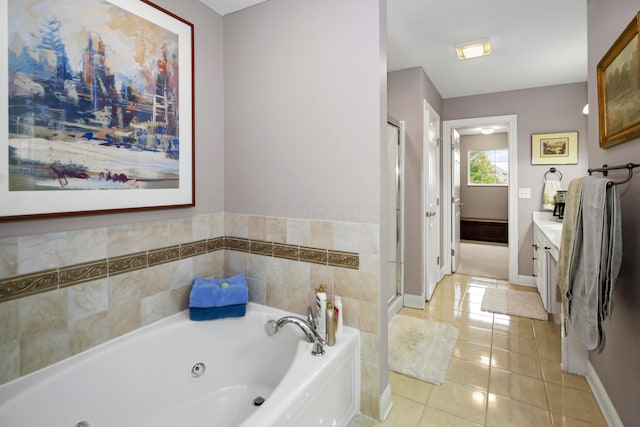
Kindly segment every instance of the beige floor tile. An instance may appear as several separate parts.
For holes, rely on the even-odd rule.
[[[544,383],[542,380],[506,371],[502,371],[497,369],[492,369],[491,374],[489,391],[493,394],[539,407],[544,409],[548,409],[547,400]]]
[[[439,283],[437,286],[433,296],[436,298],[443,297],[456,300],[461,301],[466,291],[467,287],[466,283],[462,283],[457,281],[451,281],[447,283]]]
[[[491,359],[491,347],[469,342],[458,340],[453,352],[453,357],[463,359],[484,365],[489,366]]]
[[[555,427],[593,427],[598,425],[594,424],[568,417],[564,415],[556,413],[552,413],[551,415]]]
[[[502,397],[490,394],[489,397],[486,426],[491,427],[551,427],[552,425],[549,412],[544,409]]]
[[[541,367],[537,357],[496,348],[493,348],[491,356],[491,366],[498,369],[532,377],[542,379]]]
[[[587,392],[591,392],[591,389],[585,377],[579,375],[562,372],[561,363],[556,361],[541,359],[540,364],[542,370],[544,381],[564,386],[578,389]]]
[[[463,300],[460,304],[459,309],[463,312],[467,312],[486,315],[491,315],[492,313],[481,309],[481,303],[470,302],[467,300]]]
[[[361,414],[355,417],[349,425],[349,427],[372,427],[376,425],[377,421],[371,418]]]
[[[418,403],[425,404],[433,386],[432,384],[404,375],[391,371],[389,373],[389,380],[393,394],[407,398]]]
[[[443,308],[435,306],[427,306],[424,311],[425,313],[425,318],[436,321],[446,322],[452,324],[456,322],[460,312],[456,310]]]
[[[541,360],[548,360],[560,362],[562,358],[561,353],[561,343],[548,341],[536,341],[537,346],[538,356]]]
[[[465,302],[472,304],[481,304],[483,300],[486,287],[485,289],[484,287],[479,290],[474,291],[470,292],[468,291],[465,295],[462,301]]]
[[[430,407],[426,407],[421,420],[419,427],[478,427],[484,424],[476,424],[443,411]]]
[[[473,286],[478,287],[493,287],[495,288],[498,282],[498,280],[496,279],[479,277],[477,276],[471,276],[468,281],[468,286],[471,287]],[[504,281],[500,281],[501,283]]]
[[[487,391],[489,382],[489,366],[476,363],[462,359],[454,358],[450,361],[446,376],[446,379]]]
[[[513,320],[514,316],[510,316],[509,320],[502,318],[494,322],[494,330],[529,339],[534,339],[534,330],[531,322],[523,321]]]
[[[591,393],[568,387],[563,387],[559,385],[551,383],[546,383],[547,393],[552,412],[597,425],[607,425],[595,399]]]
[[[480,328],[473,326],[467,326],[463,324],[455,324],[459,331],[458,340],[461,341],[471,342],[487,346],[491,346],[492,334],[491,329]]]
[[[484,423],[486,408],[486,393],[482,391],[446,380],[442,385],[434,386],[427,402],[427,407],[431,407],[437,409],[479,424]]]
[[[463,324],[469,326],[474,326],[489,329],[493,328],[493,314],[485,312],[481,314],[477,313],[473,313],[461,311],[457,319],[456,325]]]
[[[502,332],[496,331],[493,334],[493,347],[520,353],[532,356],[536,356],[536,346],[534,341],[530,339],[522,338]]]
[[[520,323],[531,324],[533,320],[528,318],[518,316],[514,316],[503,314],[496,313],[494,316],[494,322],[501,324],[507,324]]]
[[[452,298],[438,296],[434,296],[427,304],[427,306],[435,306],[443,309],[456,310],[458,309],[458,306],[461,300],[457,300]]]
[[[424,409],[424,405],[418,403],[397,395],[392,395],[393,406],[390,414],[386,421],[375,424],[375,426],[382,427],[400,427],[417,426],[420,422]]]

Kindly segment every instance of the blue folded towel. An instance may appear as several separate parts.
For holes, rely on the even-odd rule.
[[[210,307],[206,308],[190,307],[189,311],[191,320],[196,321],[210,320],[228,317],[243,317],[246,313],[246,304],[239,304],[222,307]]]
[[[248,303],[248,287],[244,275],[241,273],[228,279],[215,279],[195,278],[191,289],[189,303],[189,308],[202,308],[223,307]]]

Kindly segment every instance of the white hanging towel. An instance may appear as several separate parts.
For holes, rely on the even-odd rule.
[[[546,180],[545,183],[543,193],[543,210],[554,210],[556,202],[555,197],[557,191],[562,190],[560,180]]]

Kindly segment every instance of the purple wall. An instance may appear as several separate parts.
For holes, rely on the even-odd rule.
[[[518,268],[519,275],[533,275],[532,251],[533,235],[532,212],[542,210],[542,193],[545,173],[551,166],[531,165],[531,135],[539,133],[578,131],[578,165],[561,165],[556,167],[563,173],[562,186],[566,187],[572,178],[586,174],[587,164],[587,119],[581,112],[587,100],[586,83],[569,84],[448,99],[443,100],[443,120],[462,119],[517,114],[518,165],[518,187],[523,188],[531,188],[532,199],[518,199]]]
[[[433,85],[421,68],[417,67],[409,69],[392,72],[388,74],[388,114],[394,118],[405,122],[405,246],[405,293],[419,296],[422,292],[422,260],[423,256],[422,237],[422,160],[423,138],[423,98],[440,114],[442,110],[442,99]]]
[[[611,318],[604,323],[606,342],[602,353],[590,353],[590,360],[625,426],[640,426],[640,364],[640,331],[640,264],[637,259],[640,248],[640,178],[634,177],[631,182],[620,187],[623,235],[623,260],[621,273],[614,286],[613,303],[614,308]],[[591,113],[589,117],[589,133],[588,146],[590,167],[600,167],[604,164],[615,165],[631,162],[640,163],[640,138],[606,149],[599,149],[597,105],[596,68],[599,61],[640,8],[638,0],[618,0],[614,2],[602,0],[591,0],[588,4],[588,31],[589,57],[588,94]],[[610,173],[612,179],[626,176],[626,171]]]

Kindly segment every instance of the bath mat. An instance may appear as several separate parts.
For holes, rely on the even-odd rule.
[[[455,346],[459,330],[451,325],[403,315],[394,315],[389,324],[389,360],[390,370],[435,384],[442,384]]]
[[[547,320],[548,316],[544,308],[540,297],[537,292],[518,291],[509,289],[488,288],[485,292],[481,305],[482,310],[491,312],[530,318],[541,320]]]

